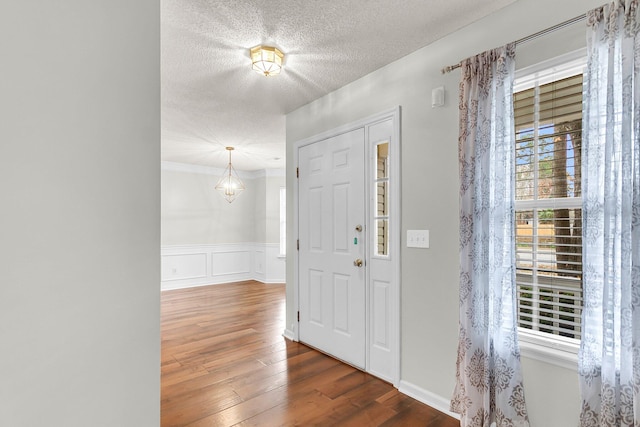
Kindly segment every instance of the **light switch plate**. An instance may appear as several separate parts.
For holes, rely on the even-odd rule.
[[[420,248],[429,248],[429,230],[407,230],[407,247]]]

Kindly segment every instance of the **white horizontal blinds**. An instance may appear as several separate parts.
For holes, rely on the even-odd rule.
[[[384,256],[388,256],[389,232],[389,174],[388,170],[389,164],[389,142],[384,142],[376,145],[376,167],[375,190],[375,211],[374,218],[376,225],[376,238],[375,255]]]
[[[582,222],[581,197],[582,78],[580,74],[518,92],[514,96],[514,107],[516,134],[516,276],[520,327],[562,336],[579,339],[582,301]]]

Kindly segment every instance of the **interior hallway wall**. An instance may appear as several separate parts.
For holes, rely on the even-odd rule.
[[[50,427],[157,427],[160,422],[160,251],[160,4],[156,1],[4,1],[0,7],[0,76],[0,272],[0,426]]]

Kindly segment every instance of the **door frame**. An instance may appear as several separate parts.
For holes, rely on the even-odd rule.
[[[401,332],[401,263],[400,258],[401,250],[401,174],[400,170],[401,160],[401,125],[400,120],[401,108],[398,106],[296,142],[293,151],[295,168],[299,166],[298,152],[301,147],[357,129],[365,128],[365,176],[366,226],[367,236],[371,236],[371,192],[373,173],[371,166],[371,147],[377,142],[369,140],[369,127],[384,121],[391,120],[393,129],[389,144],[390,170],[390,197],[389,204],[391,214],[389,220],[389,258],[392,271],[391,276],[396,285],[391,287],[389,314],[389,339],[392,355],[391,378],[384,378],[392,383],[397,388],[400,382]],[[365,329],[366,371],[376,376],[375,372],[370,372],[371,313],[371,279],[367,268],[365,275],[365,310],[366,314]],[[293,306],[297,313],[299,309],[299,251],[294,247],[293,260]],[[299,238],[299,186],[297,176],[293,185],[293,228],[296,242]],[[299,322],[294,318],[293,327],[293,341],[299,341]],[[366,248],[365,263],[369,265],[372,245],[369,237]]]

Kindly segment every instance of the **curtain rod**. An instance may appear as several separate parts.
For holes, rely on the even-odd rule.
[[[586,19],[586,13],[581,15],[573,18],[563,22],[530,35],[517,40],[515,42],[516,45],[525,43],[547,34],[582,21]],[[445,74],[454,70],[461,67],[462,60],[460,63],[442,68],[441,73]]]

